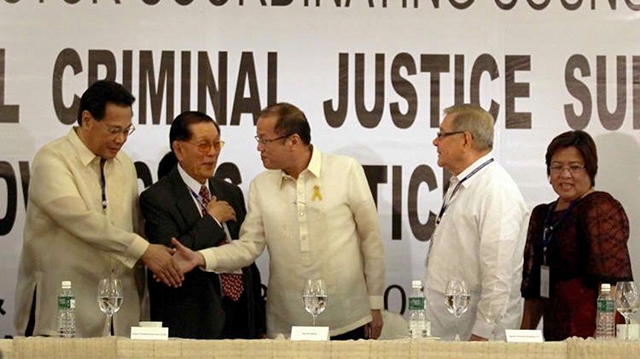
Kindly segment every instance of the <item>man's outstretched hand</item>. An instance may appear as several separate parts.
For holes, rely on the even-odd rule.
[[[173,255],[173,260],[175,264],[183,274],[191,271],[196,267],[205,265],[205,261],[203,255],[188,248],[180,243],[176,238],[172,238],[171,243],[175,247],[176,251]]]
[[[148,248],[142,256],[141,259],[145,266],[153,273],[156,280],[161,281],[167,285],[173,287],[179,287],[184,279],[183,271],[180,270],[172,256],[174,250],[159,244],[150,244]]]

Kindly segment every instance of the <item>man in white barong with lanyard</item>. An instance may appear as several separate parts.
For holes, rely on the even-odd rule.
[[[432,335],[447,340],[453,340],[457,332],[462,340],[500,340],[505,338],[505,329],[519,329],[522,310],[522,301],[519,289],[522,275],[523,255],[529,212],[518,187],[509,174],[494,159],[492,151],[493,143],[494,119],[490,114],[477,105],[466,104],[453,106],[445,109],[445,115],[433,144],[437,148],[438,164],[452,174],[449,185],[436,221],[436,226],[427,255],[425,281],[426,310],[432,324]],[[447,311],[445,304],[445,290],[450,280],[465,280],[471,297],[468,310],[457,319]]]

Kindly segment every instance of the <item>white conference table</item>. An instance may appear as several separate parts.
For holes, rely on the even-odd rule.
[[[121,337],[115,338],[69,339],[35,337],[27,338],[0,340],[0,349],[3,359],[71,359],[75,358],[90,359],[186,358],[193,359],[287,359],[291,358],[372,359],[392,358],[397,359],[436,359],[440,358],[455,359],[612,359],[640,358],[640,341],[627,342],[619,340],[599,341],[591,339],[586,340],[574,338],[561,342],[530,343],[482,342],[450,342],[402,339],[398,340],[388,340],[316,342],[279,340],[194,340],[172,339],[165,341],[140,341]]]

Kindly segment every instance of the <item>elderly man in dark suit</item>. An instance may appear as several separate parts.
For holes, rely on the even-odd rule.
[[[145,231],[150,242],[169,245],[172,237],[176,238],[184,245],[194,250],[223,245],[230,240],[238,238],[238,233],[246,212],[243,194],[237,186],[222,180],[212,177],[224,142],[220,140],[220,128],[212,118],[202,112],[185,112],[175,117],[170,130],[170,146],[179,163],[168,174],[141,194],[140,202],[145,221]],[[205,339],[228,338],[261,338],[265,332],[264,301],[261,297],[260,275],[256,265],[252,265],[234,273],[214,273],[196,270],[185,275],[185,279],[181,288],[171,288],[152,279],[149,280],[151,319],[163,322],[169,329],[170,337]]]

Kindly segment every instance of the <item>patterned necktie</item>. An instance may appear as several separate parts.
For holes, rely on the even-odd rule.
[[[241,297],[243,290],[243,278],[241,273],[220,273],[219,277],[221,281],[222,291],[223,295],[230,298],[231,300],[236,301]],[[203,216],[208,215],[206,208],[211,199],[209,192],[206,186],[201,186],[199,194],[203,201],[204,207],[202,210]],[[225,231],[227,238],[221,245],[229,243],[231,239],[227,228],[226,223],[222,223],[223,228]]]

